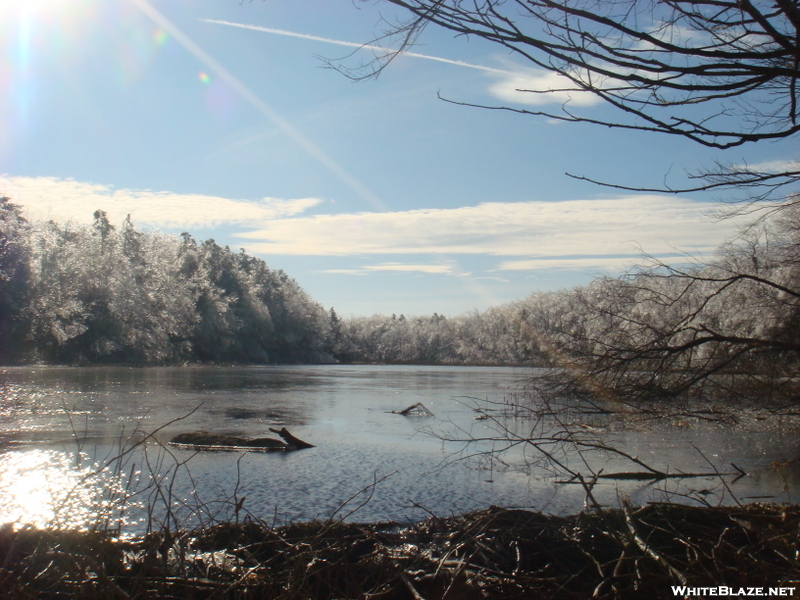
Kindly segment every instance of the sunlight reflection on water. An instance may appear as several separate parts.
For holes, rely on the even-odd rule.
[[[57,451],[35,449],[5,453],[0,464],[0,522],[64,529],[78,528],[83,529],[95,527],[114,511],[111,499],[119,484],[104,471],[91,464],[77,464],[76,455]]]

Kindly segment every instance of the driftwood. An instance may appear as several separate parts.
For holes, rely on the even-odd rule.
[[[433,418],[434,414],[420,402],[418,402],[408,407],[401,411],[390,411],[390,414],[396,414],[406,416],[429,416]]]
[[[279,430],[273,428],[269,428],[273,433],[277,433],[279,435],[285,440],[286,444],[294,449],[311,448],[315,446],[295,437],[284,427]]]
[[[203,431],[179,434],[170,440],[171,445],[189,447],[199,450],[225,450],[284,451],[295,450],[314,447],[314,446],[295,437],[284,428],[280,430],[269,428],[274,432],[279,434],[283,439],[267,438],[251,438],[216,434]]]

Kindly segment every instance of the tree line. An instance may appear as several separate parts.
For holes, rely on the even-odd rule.
[[[436,313],[429,317],[381,316],[340,318],[334,309],[326,310],[283,271],[270,269],[264,261],[219,245],[212,240],[197,242],[188,232],[177,236],[137,231],[129,217],[119,226],[112,224],[103,210],[95,211],[92,225],[60,224],[53,221],[28,222],[10,198],[0,197],[0,364],[138,364],[151,365],[195,363],[236,364],[301,363],[482,364],[530,364],[535,347],[514,326],[516,307],[509,306],[449,319]]]
[[[515,304],[490,308],[482,313],[477,311],[451,318],[435,313],[431,316],[377,315],[366,317],[354,317],[340,321],[337,325],[336,357],[344,362],[363,363],[449,365],[544,365],[546,360],[533,336],[521,325],[520,314],[525,312]]]
[[[190,362],[238,363],[284,363],[332,361],[329,314],[283,271],[270,269],[263,260],[221,247],[211,239],[198,244],[187,232],[178,237],[155,232],[145,233],[136,230],[129,217],[118,227],[110,223],[105,212],[96,211],[91,226],[26,221],[9,198],[0,198],[0,361],[6,364],[36,362],[60,364],[128,363],[141,364],[178,364]]]
[[[270,269],[264,261],[216,244],[213,239],[199,243],[188,233],[176,236],[137,231],[129,218],[116,227],[102,210],[95,212],[92,225],[28,222],[9,198],[0,198],[0,364],[42,362],[51,364],[318,363],[473,364],[529,364],[534,357],[531,342],[514,328],[515,307],[501,307],[450,319],[435,313],[429,317],[381,316],[340,318],[333,308],[327,311],[283,271]]]

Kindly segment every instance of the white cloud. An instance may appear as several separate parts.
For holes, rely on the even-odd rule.
[[[357,269],[328,269],[320,272],[331,274],[336,274],[357,275],[363,275],[364,271]]]
[[[119,223],[129,214],[136,225],[144,224],[166,228],[204,228],[230,224],[253,224],[272,219],[295,216],[320,203],[320,199],[308,198],[287,200],[268,198],[256,201],[240,200],[194,194],[179,194],[146,190],[115,189],[111,186],[79,182],[70,179],[14,177],[0,177],[0,193],[10,197],[16,203],[24,207],[27,217],[35,219],[71,220],[78,222],[90,222],[95,211],[99,209],[107,212],[112,222]]]
[[[423,209],[400,212],[340,214],[281,219],[264,223],[260,229],[239,236],[253,241],[245,245],[249,252],[275,254],[338,256],[388,254],[481,254],[499,256],[525,256],[527,260],[554,257],[602,257],[638,254],[640,250],[658,256],[682,251],[709,254],[736,231],[739,222],[732,220],[715,221],[704,218],[711,205],[673,197],[644,195],[611,199],[552,202],[486,203],[476,206],[451,209]]]
[[[503,261],[498,266],[498,270],[504,271],[517,270],[546,270],[550,269],[567,270],[602,269],[623,270],[637,263],[641,263],[641,256],[616,257],[610,258],[605,257],[571,258],[555,258]]]
[[[564,76],[545,71],[525,69],[527,70],[505,74],[489,87],[488,91],[493,96],[501,101],[528,105],[563,104],[567,103],[571,106],[590,106],[600,103],[601,99],[595,94],[577,89],[574,83]]]
[[[735,165],[734,168],[737,169],[747,170],[752,172],[775,173],[779,173],[789,171],[796,171],[800,169],[800,161],[796,160],[776,160],[752,164]]]
[[[407,264],[392,262],[366,266],[356,269],[332,269],[324,270],[325,273],[361,275],[371,272],[387,271],[390,272],[418,272],[432,274],[441,274],[456,275],[453,271],[453,267],[449,265],[415,264]],[[456,274],[462,277],[463,273]]]
[[[300,216],[321,201],[314,198],[287,200],[265,198],[256,202],[209,196],[111,188],[111,186],[48,178],[0,177],[0,191],[24,207],[28,217],[90,222],[95,209],[106,210],[112,222],[119,223],[130,213],[135,224],[188,230],[224,225],[258,229],[238,234],[248,252],[258,254],[319,256],[436,255],[478,255],[502,257],[498,271],[565,269],[621,269],[637,263],[641,251],[656,257],[674,256],[678,251],[710,256],[717,246],[733,235],[744,218],[718,221],[704,217],[712,206],[685,198],[645,195],[607,199],[548,202],[537,201],[509,203],[495,202],[458,208]],[[448,257],[444,262],[413,259],[325,271],[331,273],[364,274],[372,272],[399,272],[465,276]]]
[[[508,261],[503,261],[496,268],[501,271],[522,270],[582,270],[622,271],[648,263],[643,259],[641,254],[632,255],[617,257],[598,257],[594,256],[575,258],[550,258]],[[659,256],[658,261],[665,264],[686,263],[692,259],[684,255],[677,256]]]

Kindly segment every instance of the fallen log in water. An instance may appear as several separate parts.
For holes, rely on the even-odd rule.
[[[198,450],[220,450],[239,451],[243,450],[254,451],[288,451],[314,447],[314,446],[292,435],[284,427],[280,430],[269,428],[274,432],[279,434],[283,439],[267,438],[251,438],[210,433],[206,431],[202,431],[179,434],[170,440],[169,444],[182,447],[188,447]]]

